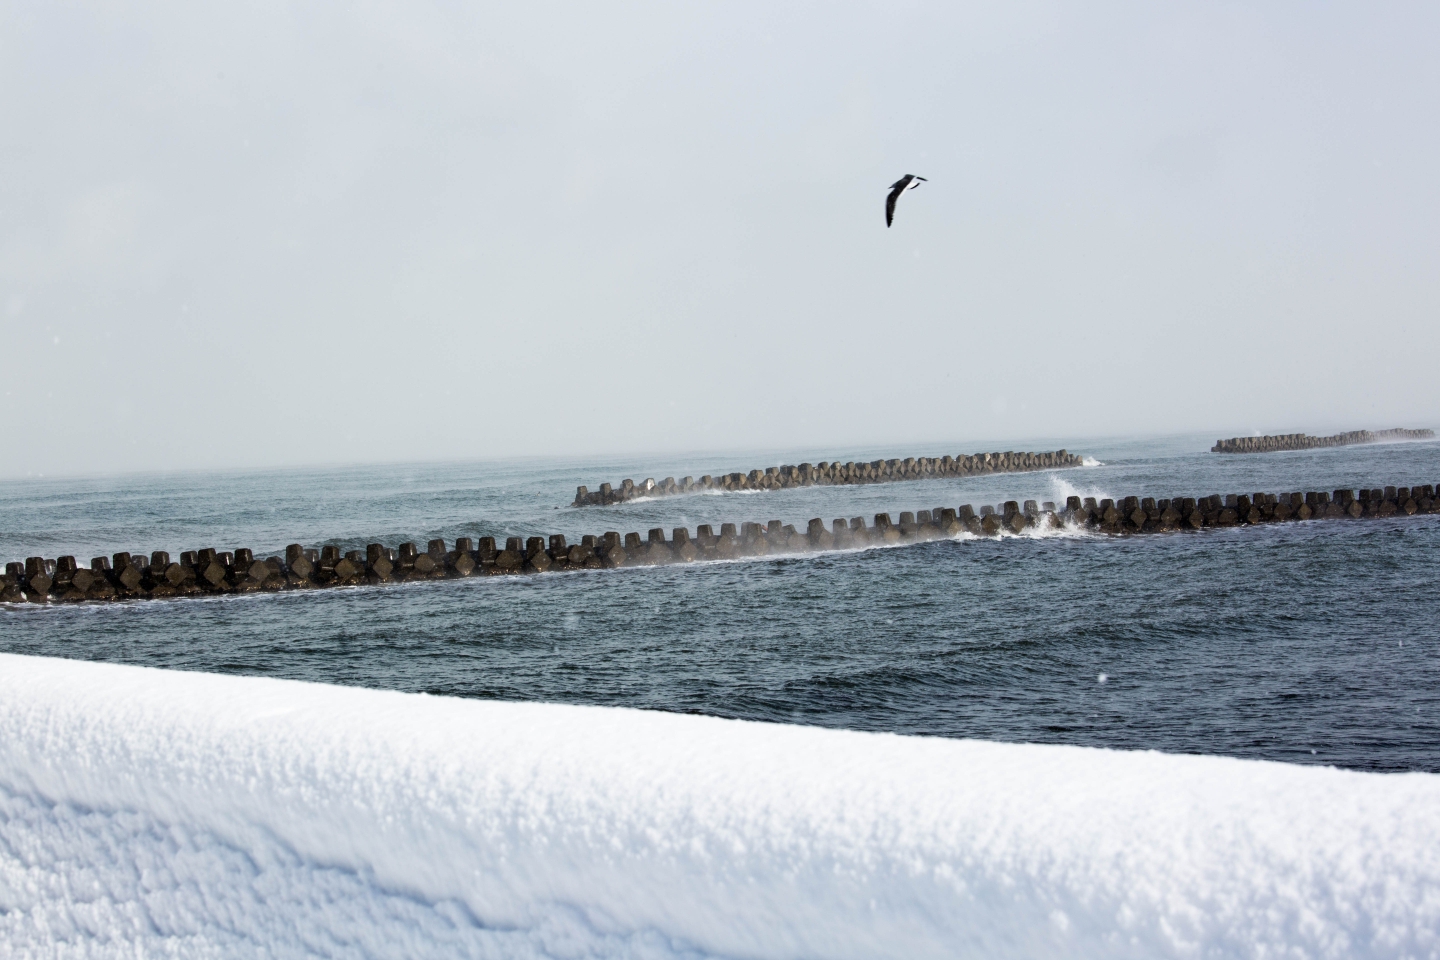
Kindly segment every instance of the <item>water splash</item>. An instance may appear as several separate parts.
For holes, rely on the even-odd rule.
[[[1082,486],[1071,483],[1069,477],[1057,474],[1051,478],[1050,484],[1054,502],[1061,508],[1070,496],[1078,496],[1083,500],[1088,497],[1094,497],[1097,502],[1104,499],[1115,499],[1114,494],[1096,485],[1090,484]]]

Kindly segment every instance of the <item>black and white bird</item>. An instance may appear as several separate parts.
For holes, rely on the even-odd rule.
[[[910,174],[907,174],[893,184],[886,200],[886,218],[887,228],[891,226],[897,201],[900,195],[908,189],[912,190],[918,187],[920,182],[928,182],[926,178]]]

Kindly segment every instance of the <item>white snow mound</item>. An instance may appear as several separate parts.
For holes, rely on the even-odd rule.
[[[1440,776],[1373,775],[1250,761],[867,734],[616,709],[473,701],[0,654],[0,956],[49,957],[836,957],[1435,957],[1440,954]]]

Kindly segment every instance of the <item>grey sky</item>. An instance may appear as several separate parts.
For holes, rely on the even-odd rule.
[[[885,442],[1205,430],[1223,434],[1436,424],[1440,189],[1440,8],[1424,4],[451,4],[77,4],[0,0],[0,376],[7,413],[0,474]],[[930,177],[884,229],[883,196],[904,172]]]

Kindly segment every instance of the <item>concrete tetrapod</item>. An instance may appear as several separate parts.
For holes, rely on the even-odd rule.
[[[1432,429],[1414,429],[1397,428],[1378,431],[1361,430],[1321,437],[1299,434],[1231,438],[1218,440],[1210,451],[1219,453],[1258,453],[1301,450],[1404,440],[1417,440],[1432,439],[1436,436]]]
[[[461,538],[449,549],[443,539],[431,539],[423,553],[409,541],[393,549],[377,543],[343,553],[335,544],[316,549],[290,543],[281,554],[259,559],[245,547],[223,552],[210,548],[182,552],[176,562],[164,551],[96,557],[83,568],[72,555],[7,563],[0,581],[0,603],[65,603],[265,592],[498,575],[547,574],[565,571],[674,564],[908,544],[962,536],[993,537],[1067,528],[1117,536],[1251,526],[1315,519],[1355,520],[1440,513],[1435,485],[1276,494],[1258,493],[1160,499],[1130,496],[1119,500],[1070,497],[1062,508],[1032,500],[980,506],[940,507],[900,512],[895,522],[889,513],[877,513],[869,525],[863,517],[809,520],[804,530],[778,520],[696,528],[650,529],[644,538],[638,532],[586,535],[572,545],[564,535],[508,537],[502,549],[494,537]]]
[[[851,485],[1072,468],[1082,466],[1083,458],[1063,450],[1040,453],[997,452],[935,458],[926,457],[839,463],[823,461],[817,464],[786,465],[716,476],[685,477],[677,481],[672,476],[659,481],[649,478],[640,483],[625,478],[618,488],[604,482],[594,493],[585,486],[579,486],[572,507],[611,505],[641,498],[704,492],[776,490],[815,485]]]

